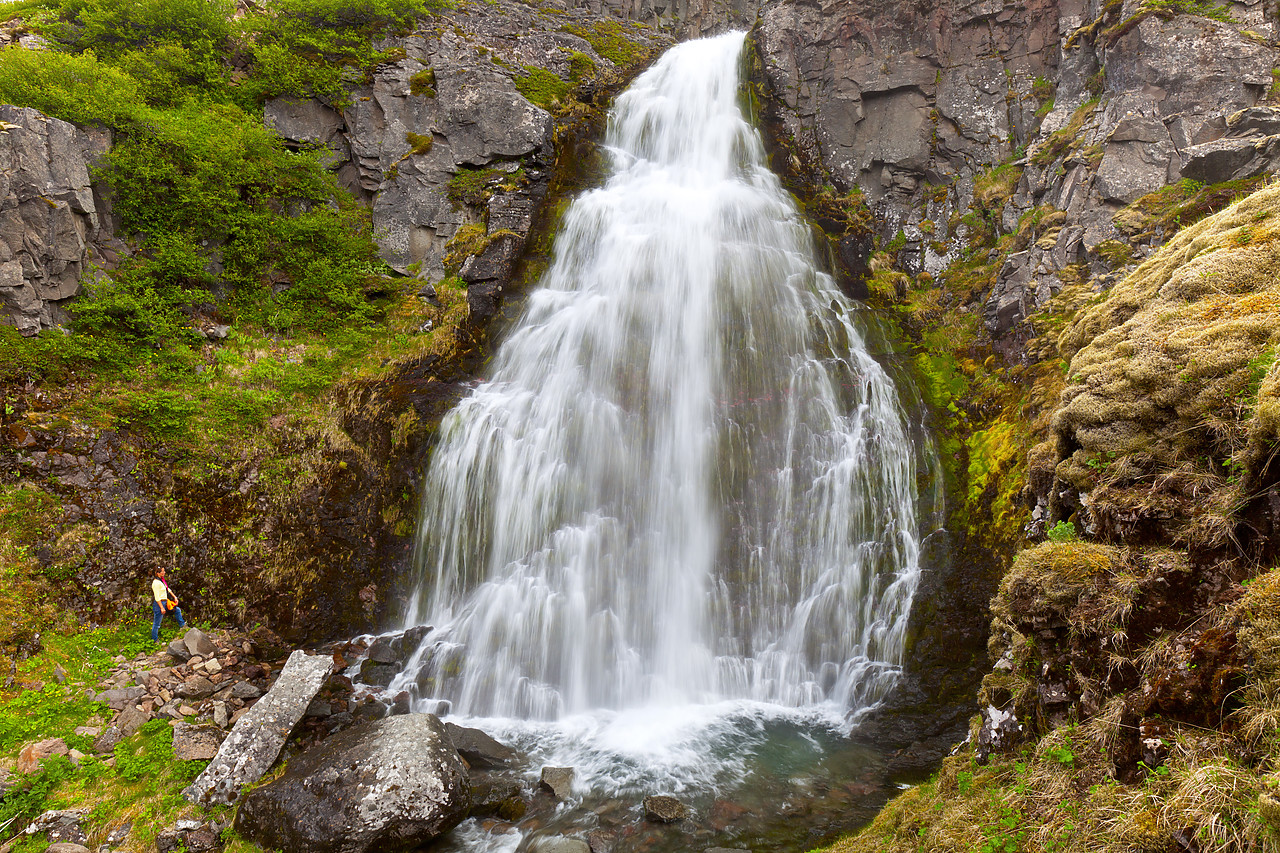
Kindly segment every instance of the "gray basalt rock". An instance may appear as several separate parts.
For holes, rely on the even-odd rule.
[[[569,800],[572,795],[572,786],[575,773],[574,769],[569,767],[553,767],[547,766],[542,768],[539,783],[539,787],[549,792],[558,800]]]
[[[296,650],[289,658],[279,677],[269,692],[238,720],[211,763],[183,793],[188,800],[200,804],[235,803],[243,786],[257,781],[274,763],[288,737],[333,669],[333,658],[329,655],[311,656]]]
[[[1212,183],[1280,169],[1280,118],[1258,105],[1280,56],[1275,47],[1233,26],[1190,15],[1148,16],[1111,41],[1086,27],[1105,13],[1100,0],[1040,0],[1008,6],[959,0],[912,6],[873,0],[766,0],[753,31],[753,78],[762,93],[762,125],[782,156],[774,161],[802,185],[834,184],[837,191],[861,190],[872,211],[880,240],[905,238],[896,260],[905,271],[937,274],[954,260],[967,235],[966,213],[980,214],[1002,233],[1015,232],[1034,209],[1063,211],[1068,226],[1054,245],[1040,245],[1045,231],[1034,232],[1024,260],[1003,271],[984,305],[986,327],[998,337],[1010,334],[1061,285],[1063,270],[1105,242],[1124,238],[1112,219],[1122,207],[1184,176]],[[1021,179],[998,211],[984,210],[974,186],[993,165],[1011,162],[1022,170]],[[1262,33],[1272,25],[1260,18],[1246,26]],[[1052,139],[1052,157],[1039,156]],[[1014,160],[1019,147],[1029,156]]]
[[[62,323],[66,318],[63,306],[81,290],[81,278],[91,264],[102,260],[99,250],[111,240],[111,224],[91,185],[89,167],[111,144],[107,131],[86,131],[28,108],[0,105],[0,318],[0,323],[13,326],[28,335]]]
[[[526,4],[497,0],[484,11],[458,10],[449,14],[450,26],[425,28],[394,43],[405,51],[403,60],[378,66],[369,82],[352,90],[350,105],[341,113],[317,102],[280,98],[266,104],[265,122],[292,143],[325,146],[331,153],[329,164],[341,182],[370,204],[382,258],[396,270],[436,282],[446,274],[442,259],[446,245],[462,225],[485,223],[490,234],[511,234],[517,255],[547,192],[548,174],[554,159],[554,120],[550,112],[524,98],[515,83],[527,66],[546,69],[568,79],[571,53],[588,56],[606,86],[619,70],[585,39],[569,31],[575,26],[590,30],[598,21],[599,7],[561,9],[551,17]],[[482,298],[470,301],[475,321],[491,316],[511,269],[512,245],[500,239],[467,280],[481,283]],[[468,170],[521,171],[515,187],[493,192],[486,201],[461,202],[449,193],[451,181]],[[623,26],[625,39],[663,48],[671,38],[658,30]],[[674,4],[660,12],[645,0],[643,9],[622,2],[619,12],[651,21],[673,15]],[[754,14],[754,2],[732,4],[745,24]]]
[[[519,759],[520,755],[516,750],[501,743],[479,729],[469,728],[450,723],[445,723],[446,731],[455,748],[471,767],[488,769],[505,767]]]
[[[216,726],[196,726],[180,722],[174,729],[173,745],[175,757],[181,760],[210,760],[214,758],[226,734]]]
[[[248,794],[236,815],[236,830],[265,847],[291,853],[360,853],[367,850],[406,851],[427,843],[465,818],[471,805],[467,775],[439,720],[432,715],[420,714],[394,717],[358,726],[333,736],[316,748],[292,759],[284,776]]]
[[[676,798],[666,795],[652,795],[644,798],[643,805],[646,820],[661,823],[673,823],[682,820],[688,816],[689,811],[687,807]]]
[[[199,656],[207,658],[218,654],[218,647],[204,632],[197,628],[189,628],[184,635],[183,642],[191,656]]]

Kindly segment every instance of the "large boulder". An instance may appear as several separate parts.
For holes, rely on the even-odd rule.
[[[293,652],[271,690],[240,718],[210,764],[183,793],[189,801],[204,804],[231,803],[238,799],[243,786],[256,782],[276,760],[285,742],[332,671],[334,659],[328,655],[310,656],[300,650]]]
[[[362,853],[369,850],[393,852],[417,849],[466,818],[471,805],[467,772],[438,719],[434,715],[416,714],[386,718],[341,732],[307,753],[291,760],[284,776],[248,794],[236,815],[236,830],[264,847],[290,853]]]

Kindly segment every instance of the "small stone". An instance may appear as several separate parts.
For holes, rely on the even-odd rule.
[[[188,661],[192,656],[185,643],[180,639],[174,639],[168,646],[166,650],[169,655],[180,661]]]
[[[180,716],[185,717],[195,716],[197,713],[196,709],[188,705],[180,705],[177,710]]]
[[[211,760],[216,754],[225,736],[224,732],[214,726],[197,726],[179,722],[174,728],[173,745],[175,757],[181,760]]]
[[[97,736],[101,731],[100,727],[92,726],[79,726],[74,729],[74,734],[78,736],[90,737],[92,738]]]
[[[68,757],[75,766],[79,767],[82,761],[86,757],[85,753],[73,748],[68,751]]]
[[[116,727],[120,730],[122,737],[128,737],[136,733],[151,717],[151,713],[142,711],[133,706],[127,706],[120,714],[115,723]]]
[[[183,637],[183,641],[193,657],[197,655],[206,658],[216,655],[218,651],[217,647],[209,637],[198,628],[190,628]]]
[[[614,849],[617,839],[616,835],[612,832],[606,830],[596,829],[587,833],[586,840],[590,849],[590,853],[611,853]]]
[[[107,843],[113,846],[120,844],[127,839],[131,831],[133,824],[131,820],[111,830],[107,837]]]
[[[528,848],[531,853],[592,853],[589,844],[581,839],[562,836],[542,836],[531,841]]]
[[[212,674],[219,674],[223,669],[217,658],[212,658],[205,662],[206,671]]]
[[[542,768],[540,777],[539,786],[548,791],[558,800],[568,800],[572,795],[572,785],[575,773],[574,768],[562,767],[547,767]]]
[[[647,796],[643,802],[643,806],[646,819],[652,822],[665,823],[673,823],[684,819],[689,814],[686,806],[674,797],[663,795]]]
[[[202,676],[194,676],[179,686],[175,692],[178,697],[198,700],[211,696],[217,689],[213,682]]]
[[[67,672],[60,664],[56,664],[54,671],[54,680],[59,684],[65,684],[68,676]]]
[[[499,768],[504,767],[519,758],[519,752],[497,741],[481,730],[457,725],[453,723],[445,723],[446,731],[457,750],[472,768]]]
[[[231,686],[231,696],[238,699],[252,699],[260,697],[263,691],[259,688],[247,681],[240,681]]]
[[[215,725],[225,729],[229,722],[229,714],[227,706],[224,702],[214,702],[212,717]]]
[[[56,738],[29,744],[23,747],[19,754],[16,764],[16,771],[21,774],[29,774],[38,770],[41,762],[47,758],[55,755],[64,756],[68,754],[69,750],[62,738]]]
[[[90,849],[83,845],[71,842],[58,842],[49,845],[45,850],[45,853],[90,853]]]
[[[123,735],[117,727],[113,725],[103,730],[100,734],[95,737],[92,748],[95,754],[108,754],[112,752],[115,746],[123,739]]]

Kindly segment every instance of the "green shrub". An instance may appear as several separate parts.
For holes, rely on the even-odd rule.
[[[1053,542],[1070,542],[1077,541],[1079,537],[1074,523],[1067,521],[1060,521],[1047,531],[1047,538]]]
[[[0,102],[36,109],[49,115],[86,125],[97,124],[115,128],[131,127],[149,115],[138,82],[128,74],[99,61],[93,54],[73,55],[11,47],[0,51]]]
[[[246,17],[244,31],[256,69],[242,89],[248,96],[257,101],[276,96],[319,97],[341,108],[349,103],[342,69],[351,68],[363,75],[380,63],[402,58],[393,52],[375,50],[374,40],[388,34],[409,32],[418,18],[425,17],[445,5],[437,0],[274,0],[266,5],[263,14]]]

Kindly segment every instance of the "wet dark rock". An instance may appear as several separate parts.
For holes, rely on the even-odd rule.
[[[388,710],[386,705],[372,697],[366,697],[355,706],[352,713],[356,719],[366,721],[380,719],[388,715]]]
[[[371,645],[367,652],[367,659],[378,664],[399,664],[403,661],[404,655],[401,638],[380,638]]]
[[[587,832],[586,839],[591,853],[613,853],[617,843],[617,837],[616,833],[606,830],[598,829]]]
[[[437,717],[419,714],[389,718],[352,728],[331,737],[321,745],[291,760],[284,776],[249,793],[236,815],[236,830],[262,845],[289,853],[362,853],[367,850],[404,851],[426,844],[465,818],[471,805],[466,772]]]
[[[416,626],[406,630],[403,635],[402,643],[407,657],[417,650],[426,636],[433,630],[432,626]]]
[[[588,843],[582,839],[563,836],[541,836],[530,841],[528,849],[531,853],[591,853],[591,849]]]
[[[688,807],[675,798],[667,795],[652,795],[644,798],[643,805],[645,819],[657,823],[674,823],[682,820],[689,815]]]
[[[573,780],[575,775],[574,769],[566,767],[548,767],[542,767],[539,783],[540,788],[549,792],[557,799],[562,801],[570,799],[572,795]]]
[[[400,667],[393,663],[379,663],[371,659],[366,659],[361,665],[359,673],[355,679],[359,682],[370,686],[387,687],[400,671]]]
[[[400,691],[394,698],[388,710],[388,715],[392,716],[408,714],[412,712],[412,700],[410,694],[406,691]]]
[[[479,770],[471,770],[470,775],[470,785],[472,801],[471,817],[493,817],[512,822],[520,820],[528,810],[528,804],[523,786],[519,780],[505,775]]]
[[[520,758],[520,754],[515,750],[499,742],[481,730],[459,726],[453,723],[445,723],[446,732],[459,753],[472,768],[487,769],[506,767]]]

